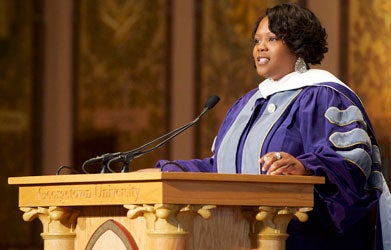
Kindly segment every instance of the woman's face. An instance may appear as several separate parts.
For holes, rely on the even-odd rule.
[[[268,25],[268,18],[264,17],[260,22],[253,39],[254,39],[253,56],[257,72],[261,76],[265,78],[270,78],[274,80],[278,80],[287,74],[293,72],[297,56],[291,52],[284,42],[269,30]]]

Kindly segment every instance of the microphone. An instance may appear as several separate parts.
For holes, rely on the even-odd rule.
[[[204,106],[205,112],[201,113],[202,114],[198,117],[200,117],[207,111],[211,109],[220,101],[220,97],[216,96],[217,95],[213,95],[209,97],[206,102]]]
[[[98,163],[102,163],[102,166],[101,173],[103,173],[107,172],[107,164],[109,161],[111,159],[120,155],[121,153],[122,152],[119,152],[115,153],[106,153],[100,156],[95,157],[87,160],[82,164],[82,169],[84,173],[88,173],[88,172],[85,168],[85,166]]]
[[[110,157],[107,163],[107,167],[109,171],[114,172],[110,167],[110,164],[117,162],[122,162],[123,166],[121,172],[123,173],[129,171],[129,165],[132,160],[150,152],[160,147],[166,143],[198,122],[203,115],[209,110],[211,109],[219,102],[220,98],[215,95],[211,95],[207,100],[201,113],[192,121],[172,131],[157,138],[152,141],[145,144],[137,148],[130,151],[117,154],[112,157]],[[159,143],[152,147],[148,148],[146,147],[158,142]]]
[[[118,152],[116,153],[106,153],[100,156],[95,157],[87,160],[82,164],[84,165],[88,165],[103,162],[108,160],[114,157],[116,157],[122,153]]]

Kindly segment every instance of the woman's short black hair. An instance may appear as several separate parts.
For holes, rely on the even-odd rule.
[[[266,10],[266,15],[268,18],[269,26],[269,30],[275,34],[279,38],[283,40],[291,51],[298,56],[302,57],[306,63],[315,64],[320,64],[325,54],[328,50],[327,45],[327,33],[314,13],[307,9],[296,4],[288,3],[284,4],[280,4]],[[255,25],[253,32],[253,38],[255,33],[262,18],[260,18]]]

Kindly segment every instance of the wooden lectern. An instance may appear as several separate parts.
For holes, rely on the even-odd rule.
[[[289,221],[294,218],[304,222],[308,219],[306,212],[313,208],[313,189],[315,184],[324,184],[324,177],[302,176],[280,176],[206,173],[140,172],[131,173],[16,177],[9,178],[9,184],[19,186],[19,207],[24,212],[23,219],[28,222],[38,217],[43,226],[42,236],[45,250],[74,249],[138,249],[142,250],[159,249],[190,249],[194,250],[215,249],[285,249],[286,231]]]

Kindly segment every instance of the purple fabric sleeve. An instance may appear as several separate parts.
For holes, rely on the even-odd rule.
[[[158,168],[162,168],[163,165],[163,167],[162,171],[169,172],[183,172],[183,168],[184,169],[188,172],[212,172],[213,160],[214,159],[210,157],[210,158],[201,159],[183,160],[175,160],[174,163],[170,161],[166,160],[160,160],[156,163],[155,167]],[[180,166],[176,165],[179,164]]]
[[[334,132],[347,132],[355,128],[366,129],[362,122],[355,122],[345,126],[337,126],[329,122],[324,116],[327,109],[332,106],[343,110],[352,105],[349,99],[348,99],[340,93],[329,88],[319,88],[307,88],[300,101],[296,104],[300,110],[297,116],[300,125],[299,129],[303,144],[303,154],[296,156],[306,168],[313,171],[315,175],[326,177],[326,184],[317,186],[314,190],[326,207],[330,217],[339,232],[344,232],[367,214],[370,209],[376,204],[379,192],[373,189],[369,190],[365,190],[366,178],[360,168],[346,160],[336,153],[337,150],[351,150],[355,147],[361,147],[371,155],[371,148],[361,144],[351,146],[343,149],[334,147],[329,138]]]

